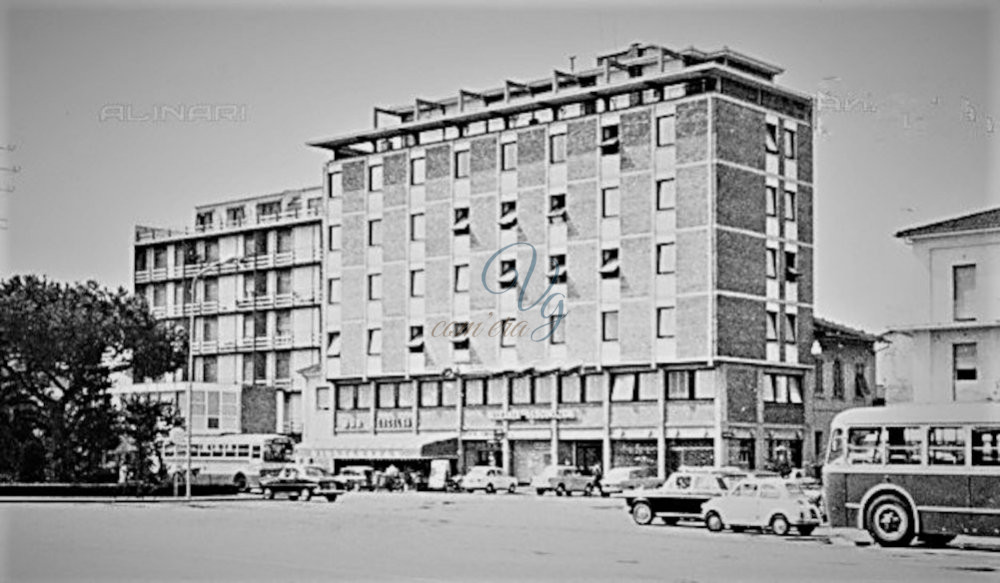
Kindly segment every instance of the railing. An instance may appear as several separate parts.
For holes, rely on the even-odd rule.
[[[238,221],[223,221],[197,225],[193,228],[173,229],[166,229],[143,227],[137,227],[135,231],[135,242],[141,242],[152,241],[171,238],[176,238],[198,234],[216,232],[231,229],[237,229],[249,227],[256,225],[268,225],[281,223],[287,221],[294,221],[320,217],[324,209],[307,207],[288,210],[278,213],[256,216],[252,218]]]
[[[303,423],[300,421],[287,421],[283,423],[283,433],[290,434],[302,433]]]

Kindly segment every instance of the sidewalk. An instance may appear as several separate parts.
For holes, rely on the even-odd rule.
[[[131,504],[170,503],[177,504],[205,502],[236,502],[259,501],[263,500],[262,496],[241,494],[243,495],[196,496],[188,500],[182,496],[176,497],[153,496],[147,497],[57,497],[35,496],[20,496],[0,497],[0,504],[29,503],[91,504],[95,503],[106,504]]]
[[[831,544],[842,546],[851,546],[864,547],[869,546],[879,548],[872,540],[869,534],[862,530],[850,528],[835,528],[824,527],[816,531],[815,536],[828,536]],[[958,536],[955,540],[945,547],[939,547],[943,550],[951,549],[972,550],[991,552],[1000,552],[1000,537],[984,536]],[[915,541],[913,548],[929,548],[920,545],[919,541]]]

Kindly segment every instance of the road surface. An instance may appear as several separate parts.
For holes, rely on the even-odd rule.
[[[348,494],[336,502],[259,501],[139,504],[0,504],[0,581],[555,581],[671,581],[675,582],[744,581],[1000,581],[1000,553],[976,550],[911,548],[898,550],[856,546],[836,536],[783,537],[761,534],[710,533],[696,525],[640,527],[632,523],[619,500],[575,497],[570,499],[530,494]]]

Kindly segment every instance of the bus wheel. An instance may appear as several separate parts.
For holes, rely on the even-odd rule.
[[[955,539],[956,535],[926,534],[919,535],[920,542],[929,547],[942,547],[947,545]]]
[[[893,495],[883,495],[874,500],[868,507],[866,526],[868,531],[879,546],[889,547],[908,546],[914,537],[911,515],[906,505],[897,497]]]
[[[246,477],[242,474],[238,474],[234,477],[233,484],[236,488],[238,492],[244,492],[247,488],[247,481]]]

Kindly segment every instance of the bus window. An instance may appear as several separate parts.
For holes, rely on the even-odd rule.
[[[843,429],[837,427],[834,431],[830,439],[828,449],[826,464],[838,463],[844,457],[844,434]]]
[[[251,457],[254,459],[259,459],[261,455],[261,446],[255,445],[253,445],[251,451]]]
[[[919,428],[915,427],[888,427],[887,431],[888,437],[888,464],[921,464],[922,441]]]
[[[274,439],[265,443],[264,450],[263,461],[268,462],[287,462],[291,461],[293,445],[288,441]]]
[[[973,444],[972,453],[972,465],[977,466],[1000,466],[1000,428],[983,428],[972,430],[972,440]]]
[[[860,464],[883,464],[882,451],[881,428],[853,428],[849,430],[848,437],[847,459],[849,464],[855,465]]]
[[[928,430],[928,461],[930,465],[965,465],[965,435],[963,429],[956,427],[935,427]]]
[[[241,458],[245,458],[249,456],[250,447],[246,444],[239,444],[237,451],[237,456]]]

